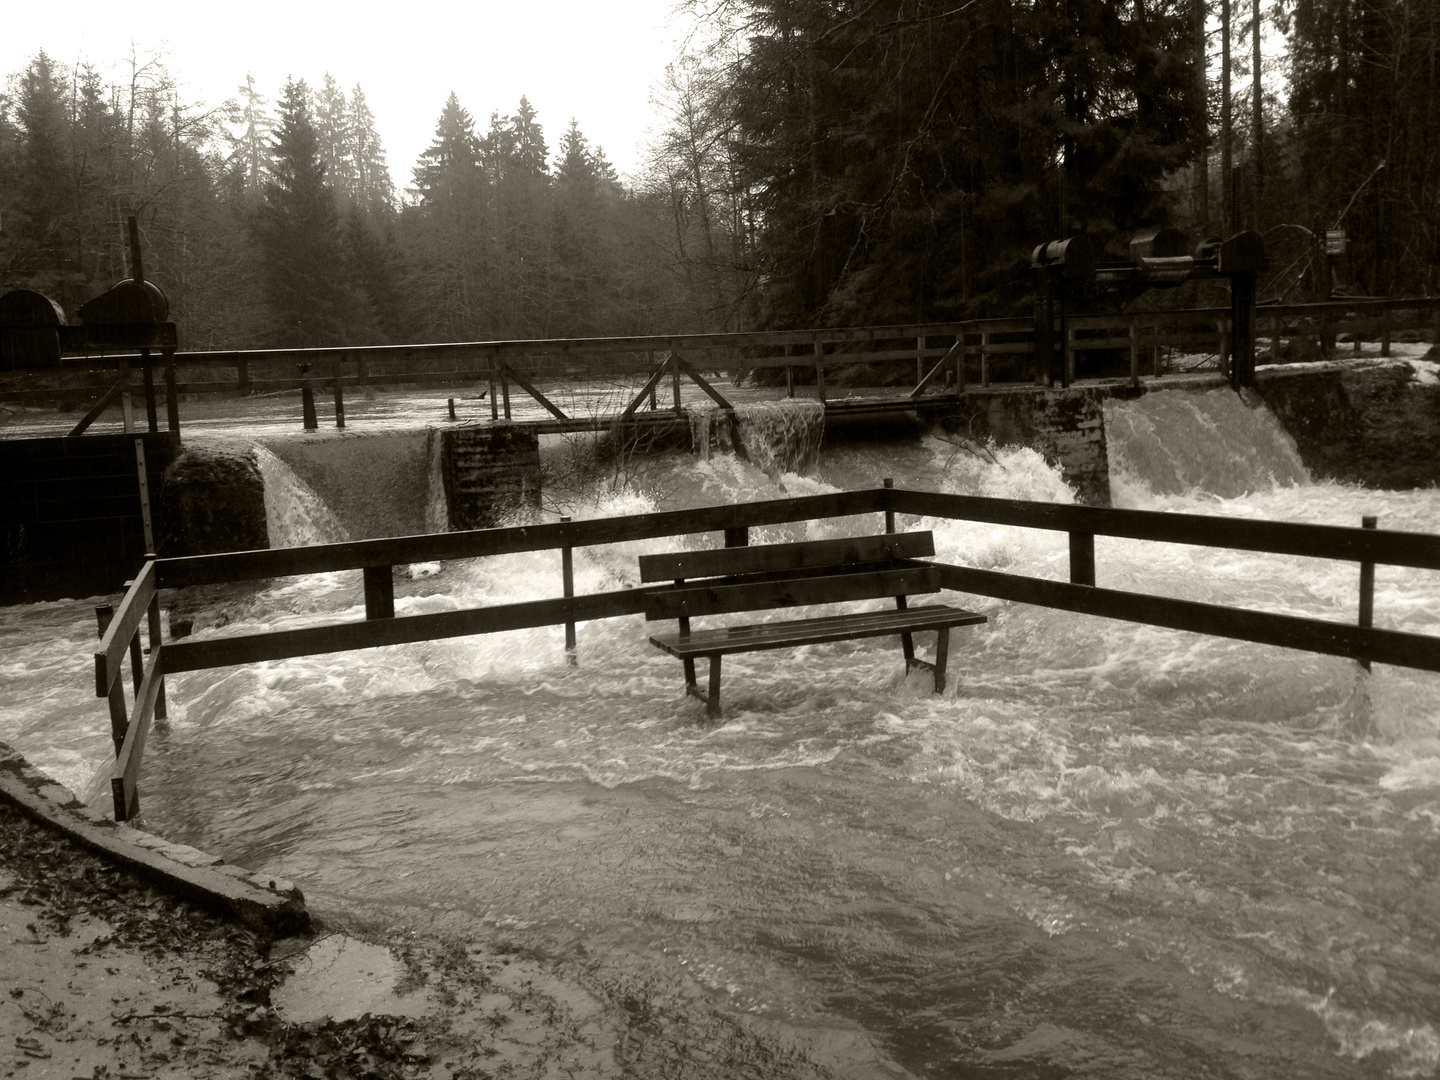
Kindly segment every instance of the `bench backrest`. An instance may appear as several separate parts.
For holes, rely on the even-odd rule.
[[[642,556],[638,559],[641,582],[671,581],[774,571],[789,571],[927,557],[935,555],[933,533],[924,531],[740,547],[733,547]]]
[[[647,619],[677,618],[936,592],[940,588],[937,568],[908,561],[935,554],[932,533],[919,532],[644,556],[640,560],[642,581],[706,578],[712,579],[653,590],[646,598]]]

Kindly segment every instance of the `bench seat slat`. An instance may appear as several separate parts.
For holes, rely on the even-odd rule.
[[[725,584],[715,583],[656,590],[647,596],[646,615],[650,620],[688,617],[906,595],[939,592],[939,571],[933,566],[921,564],[894,569]]]
[[[899,611],[869,612],[714,629],[687,634],[651,635],[652,644],[681,659],[792,647],[803,645],[934,630],[945,627],[985,623],[987,616],[946,605],[934,605]]]
[[[781,571],[927,557],[935,555],[933,535],[930,531],[841,538],[823,540],[647,555],[639,558],[641,582],[668,581],[773,571]]]

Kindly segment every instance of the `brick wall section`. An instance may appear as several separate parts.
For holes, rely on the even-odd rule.
[[[999,445],[1026,445],[1038,450],[1052,465],[1062,468],[1065,479],[1075,487],[1080,502],[1087,505],[1110,506],[1108,455],[1104,424],[1104,402],[1114,391],[1104,387],[1074,387],[1067,389],[1054,389],[987,391],[969,390],[959,405],[939,420],[944,430],[981,441],[991,438]]]
[[[444,480],[451,528],[458,530],[497,526],[506,512],[523,506],[538,507],[541,488],[538,433],[518,425],[500,424],[444,430]]]
[[[0,440],[0,603],[31,602],[118,592],[141,565],[145,552],[134,439],[144,438],[151,505],[157,516],[163,473],[173,457],[168,433]]]

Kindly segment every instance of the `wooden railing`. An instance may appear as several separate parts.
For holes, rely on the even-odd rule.
[[[1372,518],[1355,528],[1062,505],[895,489],[883,488],[633,516],[147,561],[123,598],[95,654],[97,695],[108,698],[117,755],[112,780],[117,821],[133,816],[137,806],[136,784],[151,717],[164,717],[164,675],[216,667],[565,623],[567,657],[574,655],[574,623],[643,612],[646,590],[636,588],[573,596],[573,548],[703,533],[723,533],[727,544],[745,543],[749,528],[790,522],[882,513],[890,530],[897,514],[981,522],[1066,532],[1069,536],[1070,580],[1066,582],[938,563],[947,589],[1163,627],[1382,663],[1440,672],[1440,637],[1372,627],[1374,567],[1378,564],[1440,571],[1440,535],[1376,529]],[[1096,587],[1095,536],[1106,536],[1357,562],[1361,566],[1357,624],[1347,624]],[[157,589],[241,581],[360,568],[364,574],[366,619],[287,630],[161,643]],[[548,550],[560,555],[565,596],[423,615],[394,616],[393,565]],[[127,717],[122,661],[128,652],[135,677],[134,706]],[[150,656],[143,662],[139,633],[148,616]]]
[[[168,401],[178,394],[237,393],[241,395],[322,386],[335,395],[337,422],[342,422],[344,388],[405,384],[488,383],[492,421],[511,417],[511,384],[530,395],[552,417],[547,423],[559,430],[578,424],[532,385],[537,378],[651,376],[643,394],[656,409],[656,386],[667,373],[674,378],[676,404],[682,375],[770,368],[786,370],[788,393],[794,394],[796,373],[805,371],[821,401],[827,400],[826,372],[842,365],[913,362],[916,380],[908,396],[915,400],[935,391],[952,392],[973,381],[989,387],[996,358],[1016,357],[1020,380],[1033,379],[1034,325],[1030,318],[1016,318],[833,329],[575,339],[544,339],[416,345],[166,353]],[[1099,351],[1128,350],[1130,380],[1138,385],[1145,357],[1157,364],[1160,348],[1225,356],[1229,352],[1230,316],[1228,307],[1067,318],[1065,326],[1065,356],[1073,379],[1077,355]],[[1277,357],[1281,336],[1330,336],[1346,318],[1378,322],[1382,355],[1388,355],[1395,311],[1426,312],[1440,323],[1440,297],[1261,306],[1257,311],[1257,335],[1270,338],[1270,356]],[[21,398],[107,390],[100,386],[0,391],[0,397]],[[144,358],[119,356],[106,360],[123,368]],[[77,430],[89,424],[111,400],[102,400]],[[173,382],[175,363],[185,365],[187,380]],[[638,398],[623,414],[635,420]]]

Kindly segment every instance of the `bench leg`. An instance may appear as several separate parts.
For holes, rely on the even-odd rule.
[[[944,692],[946,684],[946,671],[949,642],[949,627],[940,627],[937,632],[935,661],[933,665],[935,686],[935,693],[940,695]]]
[[[709,658],[709,690],[707,702],[707,713],[710,718],[717,718],[721,715],[720,701],[721,654],[712,654]]]
[[[695,663],[694,658],[687,658],[682,660],[687,691],[696,687],[697,683]]]
[[[915,652],[914,648],[913,635],[909,633],[901,633],[901,637],[902,649],[905,661],[905,670],[907,675],[915,665]]]

